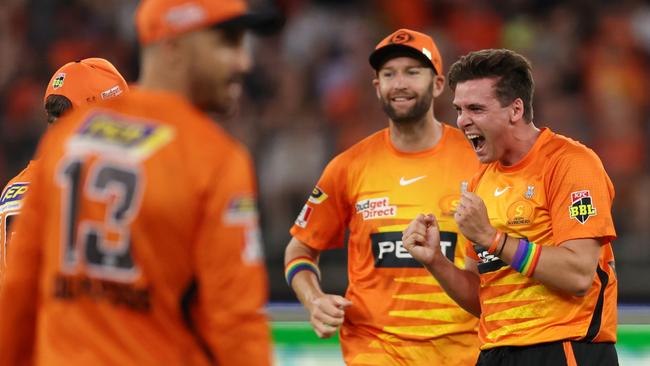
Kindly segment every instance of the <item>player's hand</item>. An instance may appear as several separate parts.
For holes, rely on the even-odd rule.
[[[406,230],[404,230],[402,239],[403,245],[411,255],[415,259],[426,266],[432,266],[436,260],[444,256],[440,247],[440,235],[438,223],[434,215],[430,214],[427,215],[419,214],[409,225]]]
[[[353,304],[350,300],[338,295],[323,294],[323,295],[313,299],[307,309],[310,314],[310,322],[315,332],[319,338],[329,338],[337,332],[339,326],[343,323],[345,313],[344,309]]]
[[[493,239],[496,234],[496,229],[490,223],[486,207],[484,202],[480,197],[473,193],[469,192],[463,192],[454,217],[462,234],[469,240],[486,248],[490,246]]]

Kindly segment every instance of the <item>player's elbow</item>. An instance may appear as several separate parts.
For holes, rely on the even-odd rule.
[[[588,275],[584,274],[586,275],[581,275],[576,278],[572,287],[571,291],[573,296],[579,297],[583,297],[587,295],[593,284],[593,275]]]

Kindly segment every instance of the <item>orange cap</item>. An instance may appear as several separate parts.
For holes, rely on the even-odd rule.
[[[370,55],[369,60],[372,67],[377,70],[382,66],[384,62],[393,57],[407,55],[423,60],[429,66],[433,68],[437,75],[441,75],[443,70],[442,59],[438,49],[432,38],[423,33],[407,29],[399,29],[385,38],[376,46],[375,51]]]
[[[44,97],[44,103],[48,96],[53,94],[60,95],[67,97],[75,108],[85,104],[115,97],[129,90],[127,83],[115,67],[107,60],[100,58],[88,58],[83,60],[67,63],[55,72],[48,85]]]
[[[136,15],[136,25],[141,45],[147,44],[195,30],[220,24],[238,26],[260,30],[266,29],[273,30],[281,25],[276,14],[249,13],[246,1],[242,0],[141,0]]]

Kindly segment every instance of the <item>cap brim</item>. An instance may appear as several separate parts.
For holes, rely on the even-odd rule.
[[[258,34],[263,35],[272,34],[278,32],[284,26],[285,18],[282,14],[274,10],[268,10],[266,11],[259,11],[246,13],[219,23],[214,25],[217,28],[226,29],[233,28],[248,29]]]
[[[415,58],[422,61],[426,66],[431,67],[437,75],[438,72],[430,59],[429,59],[422,53],[411,47],[399,44],[389,44],[374,51],[369,57],[369,63],[375,70],[379,70],[383,65],[385,63],[392,58],[405,56]]]

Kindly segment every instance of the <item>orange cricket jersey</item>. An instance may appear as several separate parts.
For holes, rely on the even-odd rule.
[[[480,279],[481,320],[479,334],[483,350],[500,346],[522,346],[562,340],[582,340],[596,342],[616,342],[616,328],[617,284],[611,242],[616,235],[611,214],[614,189],[599,159],[594,152],[577,142],[544,128],[528,154],[517,164],[507,167],[497,162],[484,166],[471,185],[486,204],[491,225],[513,237],[523,238],[542,246],[558,246],[567,240],[583,238],[601,238],[602,251],[591,289],[585,297],[576,297],[548,288],[534,279],[524,276],[496,257],[481,249],[468,249],[468,255],[477,260]]]
[[[22,213],[16,222],[16,236],[9,254],[6,277],[0,293],[0,364],[60,365],[269,365],[271,360],[269,331],[263,307],[267,299],[267,280],[260,249],[253,168],[247,151],[182,97],[160,92],[132,91],[129,95],[102,103],[91,109],[76,109],[50,128],[38,148],[38,162]]]
[[[0,197],[0,258],[0,274],[4,273],[4,267],[6,264],[6,258],[10,241],[13,235],[13,231],[10,227],[11,224],[19,214],[31,181],[31,174],[36,164],[35,161],[30,161],[27,167],[21,171],[18,175],[11,179],[4,188]]]
[[[340,335],[344,356],[348,364],[388,365],[398,361],[405,364],[421,364],[427,360],[431,364],[474,364],[478,355],[477,319],[459,307],[443,290],[432,276],[402,247],[402,232],[413,218],[422,213],[434,213],[440,222],[442,247],[447,257],[460,267],[464,267],[465,249],[453,217],[462,189],[478,169],[479,164],[470,146],[458,129],[443,124],[443,133],[438,145],[425,151],[414,153],[399,152],[391,145],[388,128],[373,134],[338,156],[330,162],[291,230],[293,236],[320,251],[343,246],[344,231],[349,227],[348,256],[349,282],[346,297],[354,303],[347,311]],[[439,346],[451,338],[456,340],[447,347]]]

